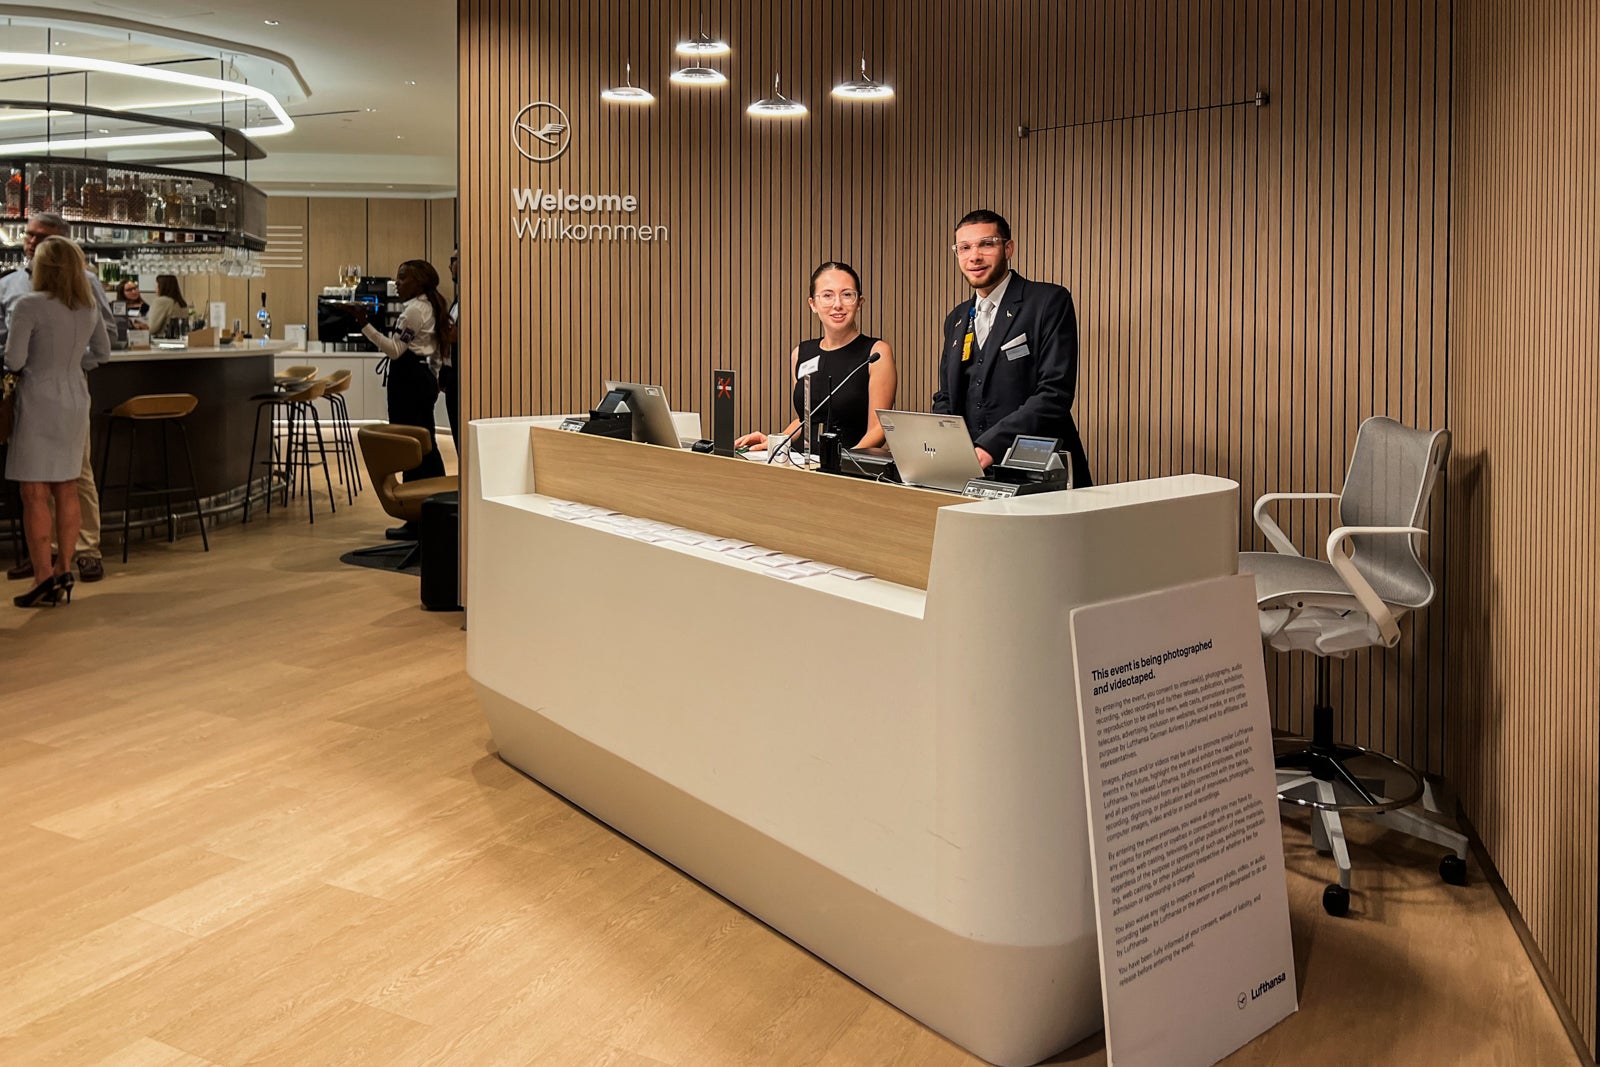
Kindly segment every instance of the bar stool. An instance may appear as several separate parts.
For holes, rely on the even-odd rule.
[[[308,520],[314,525],[314,491],[311,486],[311,468],[322,466],[332,514],[336,509],[320,421],[313,402],[324,394],[324,382],[314,381],[293,392],[254,395],[257,407],[242,522],[248,522],[253,490],[254,470],[263,412],[274,413],[282,409],[287,409],[287,435],[281,453],[274,433],[269,457],[261,462],[267,467],[267,510],[270,515],[274,487],[272,481],[275,473],[281,478],[285,508],[303,474],[308,504]],[[313,436],[317,447],[317,458],[313,460],[311,448]]]
[[[318,367],[310,365],[295,365],[286,368],[274,376],[274,386],[281,390],[292,391],[314,379],[318,372]]]
[[[324,387],[322,398],[328,402],[331,424],[335,439],[333,445],[338,457],[342,484],[347,487],[347,502],[353,505],[353,496],[364,488],[359,471],[356,448],[344,394],[352,383],[352,374],[348,369],[337,371],[321,381]]]
[[[122,561],[127,563],[131,520],[134,499],[156,496],[164,498],[169,543],[176,541],[176,517],[172,505],[172,494],[186,490],[190,496],[205,551],[209,552],[209,541],[198,494],[192,456],[183,419],[197,407],[198,399],[189,393],[172,394],[145,394],[132,397],[110,410],[99,473],[99,491],[104,501],[116,487],[123,490]],[[163,486],[141,488],[133,479],[139,424],[145,422],[158,422],[161,426]],[[127,457],[124,482],[115,486],[108,481],[108,470],[112,442],[119,424],[128,426]],[[182,486],[173,486],[168,441],[171,427],[178,431],[189,473],[189,483]]]

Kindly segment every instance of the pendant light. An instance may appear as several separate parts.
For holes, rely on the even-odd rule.
[[[748,106],[747,114],[759,118],[796,118],[804,116],[809,112],[804,105],[787,97],[782,93],[780,75],[775,73],[773,95],[757,101]]]
[[[602,90],[601,97],[606,102],[633,105],[647,105],[654,102],[655,97],[645,89],[634,86],[631,81],[631,61],[625,63],[625,81],[623,85],[609,87]]]
[[[708,87],[726,85],[727,78],[717,69],[697,65],[675,69],[669,77],[670,81],[679,85]]]
[[[711,38],[704,30],[700,30],[690,37],[678,42],[675,48],[676,55],[687,57],[710,57],[725,56],[731,53],[731,46],[719,38]]]
[[[831,94],[837,98],[859,100],[884,100],[893,98],[894,90],[886,83],[872,79],[867,73],[864,55],[860,63],[860,77],[834,85]]]

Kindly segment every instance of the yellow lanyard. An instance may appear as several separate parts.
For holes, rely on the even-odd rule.
[[[969,313],[968,327],[963,343],[961,362],[966,364],[970,360],[975,341],[975,329],[976,303]]]

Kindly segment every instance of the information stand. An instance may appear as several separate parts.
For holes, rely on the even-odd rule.
[[[1071,616],[1099,940],[1108,1065],[1212,1065],[1298,1009],[1263,662],[1252,578],[1231,576],[1073,610]]]

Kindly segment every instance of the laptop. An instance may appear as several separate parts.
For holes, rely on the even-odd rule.
[[[878,410],[877,414],[900,477],[905,484],[962,493],[970,480],[983,477],[974,446],[963,420],[960,416],[886,410]]]

